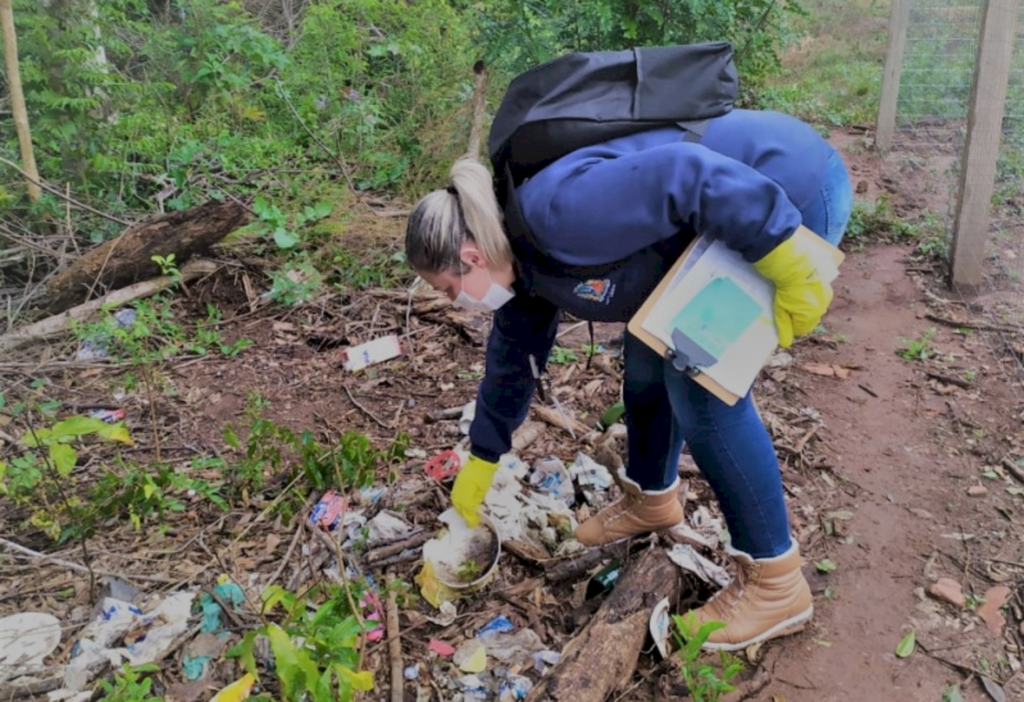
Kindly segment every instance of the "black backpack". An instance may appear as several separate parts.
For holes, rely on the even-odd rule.
[[[671,125],[682,127],[686,140],[698,141],[708,120],[730,112],[738,94],[738,76],[733,59],[733,46],[727,42],[704,43],[659,47],[646,47],[617,51],[572,53],[532,68],[512,80],[494,118],[489,135],[488,150],[494,174],[496,195],[505,215],[506,227],[518,256],[527,253],[521,245],[535,243],[520,210],[514,189],[524,180],[562,156],[580,148],[630,134]]]

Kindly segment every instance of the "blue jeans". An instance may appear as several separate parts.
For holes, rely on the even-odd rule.
[[[733,547],[758,559],[782,555],[791,545],[790,529],[784,499],[779,465],[770,436],[755,409],[749,394],[730,407],[627,332],[624,349],[625,371],[623,394],[629,424],[627,476],[646,490],[664,489],[674,482],[678,474],[678,460],[685,441],[696,463],[712,488],[723,510]],[[821,195],[802,212],[804,225],[838,246],[852,212],[852,190],[845,166],[837,153],[830,162],[822,184]]]

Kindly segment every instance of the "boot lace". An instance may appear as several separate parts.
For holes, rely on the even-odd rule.
[[[748,582],[755,582],[759,579],[760,567],[758,563],[748,564],[742,564],[738,567],[735,578],[720,594],[716,599],[718,605],[721,612],[728,615],[734,614],[740,607],[745,598]]]
[[[630,512],[633,506],[640,501],[641,496],[626,491],[620,498],[607,509],[607,513],[604,522],[606,526],[612,524]]]

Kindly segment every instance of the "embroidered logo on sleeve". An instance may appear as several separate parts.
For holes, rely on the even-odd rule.
[[[608,302],[615,292],[615,285],[608,279],[594,279],[581,282],[574,287],[574,295],[584,300],[600,303],[604,303]]]

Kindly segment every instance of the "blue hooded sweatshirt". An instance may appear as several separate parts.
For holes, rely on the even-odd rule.
[[[700,142],[686,142],[682,129],[671,127],[643,132],[574,151],[546,167],[516,189],[523,215],[540,249],[520,258],[514,298],[495,313],[487,348],[485,376],[478,391],[476,416],[470,430],[471,453],[491,462],[510,449],[512,432],[525,418],[535,387],[530,364],[531,355],[542,368],[553,344],[561,309],[584,321],[627,322],[696,235],[707,233],[755,263],[795,232],[804,211],[821,193],[825,170],[834,149],[809,125],[781,113],[737,109],[710,122]]]

